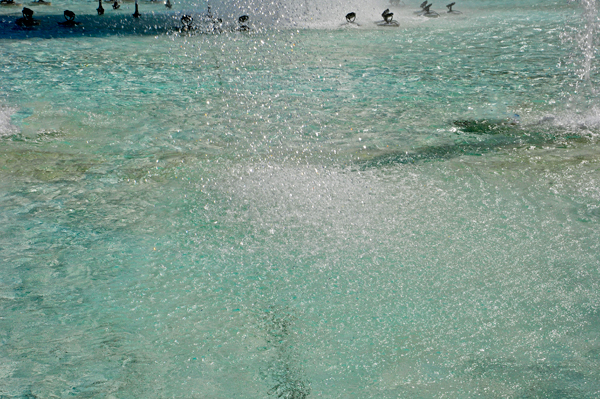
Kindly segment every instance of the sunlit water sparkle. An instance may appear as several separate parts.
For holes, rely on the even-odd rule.
[[[240,14],[250,14],[253,31],[189,36],[176,31],[181,13],[203,14],[207,3],[176,3],[170,12],[161,5],[140,2],[141,21],[132,21],[133,4],[125,2],[117,13],[105,2],[105,16],[94,15],[97,2],[57,1],[34,9],[42,24],[31,30],[14,29],[21,8],[0,8],[0,381],[0,397],[196,398],[597,398],[600,394],[600,177],[598,147],[599,126],[595,48],[587,35],[598,23],[590,2],[465,1],[454,6],[464,14],[436,18],[417,18],[418,3],[392,8],[400,28],[376,27],[384,2],[214,2],[213,11],[232,27]],[[64,8],[73,9],[84,26],[71,29],[58,28]],[[344,14],[356,10],[358,26],[345,24]]]

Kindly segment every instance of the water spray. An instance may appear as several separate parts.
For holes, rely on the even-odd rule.
[[[579,0],[580,5],[583,7],[583,12],[579,15],[577,20],[567,25],[567,30],[561,34],[564,42],[573,43],[576,51],[572,53],[567,60],[567,64],[572,66],[572,70],[576,75],[578,79],[577,86],[586,86],[590,90],[591,94],[597,94],[595,89],[592,83],[596,74],[597,69],[596,64],[596,48],[598,43],[597,36],[600,32],[600,21],[598,17],[598,6],[596,0]]]
[[[589,81],[593,68],[593,62],[595,58],[596,46],[596,36],[599,30],[598,11],[596,3],[596,0],[581,0],[585,8],[584,14],[585,24],[585,30],[580,40],[580,45],[584,55],[583,70],[581,76],[584,81]]]

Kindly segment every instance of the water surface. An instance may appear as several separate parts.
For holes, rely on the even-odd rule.
[[[132,4],[123,3],[121,15],[109,8],[103,17],[94,16],[96,2],[58,2],[34,9],[43,24],[29,31],[13,28],[20,9],[1,8],[0,169],[0,396],[10,398],[52,397],[351,398],[595,398],[600,392],[599,248],[600,192],[596,72],[584,35],[596,28],[585,16],[591,4],[559,2],[466,1],[454,7],[464,14],[430,19],[415,17],[416,3],[393,9],[400,28],[378,27],[374,24],[386,4],[311,4],[215,3],[212,8],[232,27],[239,13],[250,13],[254,30],[213,35],[180,35],[176,30],[182,12],[204,13],[206,3],[177,3],[170,12],[158,5],[139,3],[144,18],[132,23]],[[68,30],[57,26],[64,8],[75,10],[82,26]],[[344,13],[357,10],[359,26],[344,25]]]

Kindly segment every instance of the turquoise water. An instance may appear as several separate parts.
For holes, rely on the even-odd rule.
[[[600,396],[600,178],[598,97],[595,58],[596,11],[592,2],[466,1],[454,6],[464,14],[430,19],[416,17],[418,2],[393,9],[400,28],[375,26],[386,3],[309,3],[225,2],[211,4],[228,28],[237,14],[249,13],[254,31],[204,35],[178,34],[180,14],[205,12],[205,3],[176,3],[170,12],[158,4],[140,3],[141,21],[132,22],[133,5],[125,2],[117,13],[105,2],[105,16],[94,15],[97,2],[59,2],[34,8],[42,24],[32,29],[14,29],[21,8],[0,8],[0,398],[92,397],[97,398],[595,398]],[[57,27],[65,7],[74,10],[84,25],[71,29]],[[356,10],[358,26],[344,24],[343,14]]]

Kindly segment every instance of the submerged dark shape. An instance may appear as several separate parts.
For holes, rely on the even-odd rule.
[[[165,3],[165,7],[169,9],[173,8],[172,7],[172,4],[170,0],[167,0]]]
[[[63,22],[58,22],[59,25],[67,27],[71,27],[82,24],[79,22],[74,21],[75,17],[75,13],[69,10],[65,10],[63,16],[64,14],[65,21]]]
[[[40,21],[38,20],[33,19],[33,14],[34,14],[33,10],[30,9],[26,7],[22,8],[22,13],[23,17],[16,20],[16,24],[22,27],[28,27],[35,26],[40,24]]]
[[[356,17],[356,13],[354,12],[349,12],[345,17],[347,22],[352,23],[355,21]]]
[[[104,9],[102,5],[102,0],[99,0],[99,8],[98,6],[97,11],[98,15],[103,15],[104,13]]]
[[[354,163],[363,169],[413,163],[433,161],[441,161],[466,155],[473,156],[478,156],[495,151],[524,147],[533,145],[537,146],[561,142],[566,139],[584,139],[584,137],[555,135],[542,128],[538,124],[524,128],[513,119],[494,120],[490,119],[464,119],[451,122],[458,130],[459,137],[454,142],[411,149],[382,153]],[[468,135],[486,136],[484,140]]]
[[[283,366],[280,371],[279,375],[276,377],[282,382],[279,382],[266,393],[270,396],[276,396],[280,398],[299,399],[306,399],[310,394],[311,390],[308,384],[301,380],[291,377],[294,372],[285,366]]]
[[[463,120],[457,120],[453,121],[453,125],[459,128],[463,133],[484,134],[508,134],[515,131],[519,124],[515,119],[500,120],[486,119],[465,119]]]
[[[295,399],[305,399],[309,397],[311,392],[310,382],[306,380],[299,365],[294,362],[295,355],[292,348],[294,318],[286,309],[270,308],[265,315],[264,320],[266,332],[266,340],[268,344],[274,352],[274,360],[268,369],[268,373],[274,385],[267,391],[267,395],[280,398]]]
[[[117,0],[115,0],[112,6],[113,9],[116,10],[120,8],[120,5]]]

